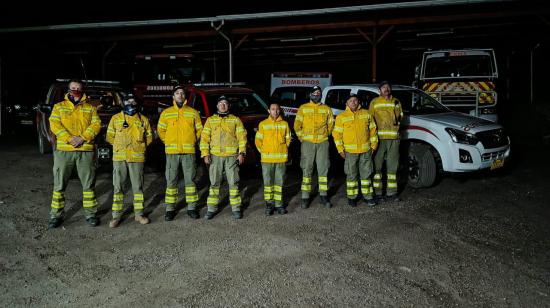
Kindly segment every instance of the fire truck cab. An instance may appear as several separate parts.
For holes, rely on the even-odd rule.
[[[444,105],[452,110],[483,118],[494,122],[498,120],[496,106],[497,102],[496,81],[498,77],[497,65],[494,49],[461,49],[459,50],[441,50],[424,52],[420,66],[417,70],[416,79],[417,87],[425,91]]]

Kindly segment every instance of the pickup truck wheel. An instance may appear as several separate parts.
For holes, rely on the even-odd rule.
[[[432,186],[435,182],[437,177],[437,164],[433,153],[430,147],[426,145],[415,143],[410,145],[408,153],[408,184],[414,188],[424,188]]]
[[[38,136],[38,145],[39,153],[43,154],[47,154],[52,152],[52,148],[51,145],[46,137],[44,136],[43,135],[40,130],[39,130],[37,134]]]

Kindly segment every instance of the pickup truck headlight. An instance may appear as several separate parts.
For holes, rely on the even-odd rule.
[[[444,129],[448,132],[453,142],[458,143],[473,145],[477,144],[479,141],[477,137],[473,134],[451,128]]]

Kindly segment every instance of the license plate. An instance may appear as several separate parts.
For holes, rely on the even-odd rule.
[[[497,169],[503,167],[504,163],[504,160],[502,159],[498,159],[494,160],[491,164],[491,165],[490,169],[492,170]]]
[[[110,149],[108,148],[98,148],[98,158],[102,159],[106,159],[110,158]]]

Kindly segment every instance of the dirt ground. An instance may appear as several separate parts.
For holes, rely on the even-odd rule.
[[[334,209],[323,209],[315,198],[310,209],[299,208],[299,170],[290,170],[285,197],[289,202],[287,215],[263,216],[260,174],[247,173],[243,182],[243,201],[248,206],[241,221],[232,220],[228,206],[210,222],[203,219],[192,221],[182,210],[173,222],[164,222],[162,205],[165,181],[162,172],[147,172],[145,185],[146,211],[152,220],[150,225],[142,226],[133,221],[131,213],[117,230],[108,227],[112,194],[111,174],[104,170],[98,174],[96,191],[99,197],[101,225],[93,229],[86,224],[82,213],[80,187],[77,179],[71,180],[67,195],[67,218],[62,228],[47,231],[47,224],[52,182],[52,155],[39,155],[33,141],[0,139],[0,307],[29,306],[39,307],[70,306],[84,307],[237,306],[327,306],[468,307],[472,306],[517,307],[550,307],[550,153],[549,149],[533,148],[518,153],[505,172],[446,177],[435,187],[417,191],[407,188],[402,192],[403,202],[368,208],[362,203],[356,209],[346,206],[343,174],[337,174],[332,180]],[[203,185],[200,192],[203,202],[208,188]]]

